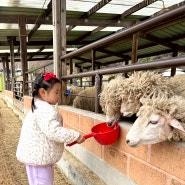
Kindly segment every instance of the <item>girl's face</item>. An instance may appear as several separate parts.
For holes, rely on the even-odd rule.
[[[48,90],[46,90],[42,88],[40,90],[40,94],[39,92],[41,99],[42,99],[52,105],[56,105],[54,104],[58,103],[61,89],[61,84],[59,83],[57,83],[53,85],[52,89]]]

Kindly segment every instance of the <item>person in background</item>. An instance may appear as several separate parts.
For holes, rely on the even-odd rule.
[[[17,149],[16,156],[18,160],[26,165],[26,169],[28,180],[30,185],[53,185],[54,179],[54,164],[59,161],[62,155],[64,148],[64,143],[68,144],[69,143],[76,141],[80,143],[84,142],[84,137],[78,132],[74,130],[68,129],[63,127],[62,117],[53,105],[56,105],[58,102],[61,89],[61,85],[60,82],[53,73],[44,73],[37,76],[34,82],[34,89],[32,93],[32,102],[31,109],[26,116],[22,126],[21,132]]]

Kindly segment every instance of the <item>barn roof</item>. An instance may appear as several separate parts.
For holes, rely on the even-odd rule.
[[[116,0],[66,0],[66,7],[67,12],[66,17],[66,34],[67,52],[71,52],[88,45],[99,40],[104,39],[114,34],[128,29],[134,26],[159,15],[172,11],[182,6],[185,6],[185,2],[181,0],[143,0],[145,1],[137,0],[128,1]],[[1,0],[0,5],[0,58],[7,54],[10,55],[10,46],[9,41],[13,38],[15,57],[16,61],[20,61],[20,53],[19,26],[18,22],[20,16],[26,16],[27,38],[27,61],[52,60],[53,58],[53,49],[52,2],[49,0],[13,0],[9,1],[5,0]],[[176,51],[183,54],[185,50],[185,14],[182,14],[171,19],[160,22],[144,30],[141,29],[137,34],[137,45],[137,58],[147,58],[156,57],[162,54],[168,54]],[[96,62],[99,66],[103,66],[126,61],[131,59],[133,46],[133,35],[128,35],[119,40],[116,40],[102,47],[96,48]],[[91,53],[90,51],[74,57],[73,61],[78,67],[89,68],[91,67]]]

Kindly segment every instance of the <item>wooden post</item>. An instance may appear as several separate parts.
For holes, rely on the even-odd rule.
[[[91,51],[92,65],[92,69],[94,72],[95,68],[95,51],[93,48]],[[96,77],[92,76],[92,86],[96,85],[95,84],[95,78]]]
[[[66,54],[66,0],[59,1],[57,0],[52,0],[52,6],[53,24],[54,28],[53,33],[53,47],[54,65],[54,72],[59,80],[61,77],[61,75],[67,75],[67,67],[65,61],[63,61],[61,62],[60,58],[61,56]],[[66,82],[67,81],[62,81],[62,93],[61,98],[59,102],[59,104],[66,104],[65,92],[67,87]]]
[[[5,73],[6,69],[5,64],[5,59],[6,58],[2,57],[3,67],[3,74],[5,87],[6,87],[6,82],[5,84],[6,80],[6,76]],[[7,88],[5,88],[5,89],[6,89]]]
[[[174,68],[171,68],[171,76],[175,76],[176,72],[176,67],[172,67]],[[173,56],[174,57],[178,56],[178,50],[177,50],[173,51],[172,57]]]
[[[132,64],[137,62],[137,57],[138,43],[138,35],[140,34],[137,33],[135,34],[133,34],[132,50]]]
[[[13,92],[14,89],[13,88],[15,80],[15,65],[14,50],[14,45],[16,37],[14,36],[10,37],[7,37],[7,39],[10,45],[10,55],[11,69],[11,89]]]
[[[7,83],[6,88],[8,90],[10,90],[10,75],[9,64],[8,55],[7,52],[5,56],[6,70],[6,76],[7,74],[6,81]]]
[[[100,110],[99,95],[101,91],[102,85],[102,75],[96,74],[96,83],[95,98],[95,113],[99,113],[100,111]]]
[[[73,66],[72,59],[70,59],[70,74],[73,74]],[[73,84],[73,79],[70,79],[70,84]]]
[[[28,95],[28,74],[26,74],[26,71],[28,71],[27,56],[27,41],[26,24],[26,18],[23,16],[19,16],[19,29],[20,45],[20,54],[22,66],[23,83],[23,95]]]

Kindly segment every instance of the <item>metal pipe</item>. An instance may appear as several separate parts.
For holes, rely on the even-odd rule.
[[[67,79],[83,77],[96,76],[96,74],[104,75],[106,74],[110,74],[121,73],[133,71],[157,69],[165,68],[170,67],[184,66],[185,64],[185,57],[175,57],[177,58],[172,58],[163,60],[159,60],[145,63],[138,63],[130,65],[119,67],[106,69],[91,71],[82,73],[74,74],[63,76],[61,78],[62,80]]]
[[[184,15],[185,9],[185,5],[165,13],[149,19],[135,25],[129,28],[122,31],[109,36],[94,42],[75,51],[69,53],[60,57],[61,61],[62,60],[76,56],[88,51],[89,50],[97,48],[110,43],[121,38],[126,36],[131,35],[145,29],[149,29],[148,28],[158,24],[160,22],[171,19],[175,17],[177,17],[181,15]]]

